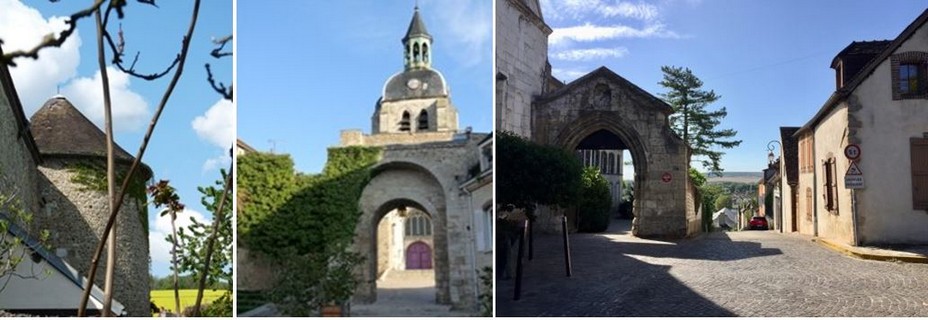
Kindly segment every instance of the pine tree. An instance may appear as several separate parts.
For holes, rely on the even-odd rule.
[[[674,113],[670,117],[671,127],[682,137],[684,141],[692,150],[692,156],[699,157],[702,165],[706,170],[719,175],[723,170],[720,166],[720,160],[723,153],[718,148],[728,149],[738,146],[743,141],[731,139],[738,133],[731,129],[715,129],[727,114],[725,107],[715,111],[708,111],[706,107],[721,98],[712,90],[706,91],[702,89],[703,82],[696,77],[689,68],[664,66],[660,69],[664,72],[663,80],[658,83],[670,91],[660,95],[662,99],[674,108]]]

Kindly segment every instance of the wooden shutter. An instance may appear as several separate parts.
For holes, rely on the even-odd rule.
[[[918,210],[928,210],[928,139],[924,138],[910,138],[910,144],[912,175],[913,205],[913,209]]]

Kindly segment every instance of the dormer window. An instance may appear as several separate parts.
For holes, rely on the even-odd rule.
[[[409,132],[410,130],[410,115],[408,111],[404,111],[400,122],[399,125],[399,131],[404,132]]]
[[[419,115],[417,120],[418,124],[417,131],[424,131],[429,129],[429,120],[428,113],[426,110],[422,110]]]
[[[892,86],[892,96],[893,100],[911,99],[928,99],[928,52],[904,52],[891,56]]]

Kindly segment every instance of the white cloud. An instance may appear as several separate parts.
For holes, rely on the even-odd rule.
[[[623,1],[585,0],[542,0],[542,13],[546,18],[558,20],[567,19],[585,19],[594,16],[608,18],[618,17],[649,21],[659,18],[660,14],[660,10],[658,6],[644,2],[635,3]]]
[[[455,48],[447,53],[466,67],[473,66],[483,61],[484,58],[490,58],[489,52],[491,48],[493,19],[491,6],[493,2],[482,0],[457,0],[450,3],[446,1],[423,0],[419,7],[427,27],[436,38],[436,44],[444,48]],[[444,29],[445,33],[438,37],[432,29],[439,30]],[[453,10],[447,9],[449,5],[453,5]],[[447,47],[444,43],[448,43]]]
[[[652,24],[640,29],[624,25],[602,26],[585,23],[584,25],[564,28],[555,28],[549,38],[549,43],[552,45],[560,44],[568,41],[589,42],[622,38],[679,38],[680,36],[672,31],[668,31],[663,24],[659,23]]]
[[[552,73],[556,78],[565,82],[568,83],[590,72],[586,71],[577,69],[567,69],[553,68]]]
[[[231,101],[220,99],[202,115],[195,118],[191,124],[198,137],[224,150],[227,150],[231,147],[235,137],[235,108]]]
[[[172,245],[165,240],[166,236],[172,234],[170,215],[160,216],[161,211],[158,211],[154,222],[151,226],[149,232],[150,255],[153,263],[171,263],[171,251]],[[187,209],[179,213],[175,223],[178,229],[182,227],[188,227],[192,224],[189,217],[193,217],[202,222],[209,223],[203,214],[193,210]]]
[[[148,122],[150,114],[149,105],[142,96],[134,92],[130,88],[131,83],[128,75],[113,67],[107,67],[111,99],[114,130],[118,131],[139,131]],[[62,89],[62,94],[66,97],[92,121],[102,128],[105,119],[104,115],[102,85],[102,78],[99,69],[92,78],[81,77],[73,80]]]
[[[619,47],[615,48],[600,48],[580,49],[560,51],[553,54],[554,58],[559,60],[574,61],[585,61],[597,59],[615,58],[619,58],[623,57],[629,53],[628,49],[624,47]]]
[[[47,48],[40,51],[38,61],[30,58],[19,58],[15,60],[18,66],[10,69],[11,74],[27,116],[31,115],[36,110],[48,99],[57,94],[57,86],[75,76],[80,59],[79,49],[81,45],[81,39],[78,30],[64,42],[60,48]],[[3,49],[5,53],[21,50],[29,50],[39,43],[44,36],[59,32],[66,26],[64,17],[52,17],[48,19],[43,18],[39,11],[23,4],[18,0],[0,0],[0,39],[4,40]]]
[[[221,168],[227,168],[231,162],[231,158],[227,154],[223,154],[212,158],[207,159],[204,163],[202,167],[202,172],[205,173],[209,171],[217,170]]]

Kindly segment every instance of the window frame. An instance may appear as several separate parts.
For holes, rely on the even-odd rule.
[[[893,54],[890,58],[891,68],[891,84],[892,100],[923,99],[928,99],[928,52],[912,51]],[[903,82],[902,75],[903,70],[907,70],[906,66],[913,66],[916,73],[915,77],[906,77],[910,80],[914,80],[916,84],[916,88],[915,92],[904,91],[901,86]],[[912,83],[907,81],[906,83]]]

